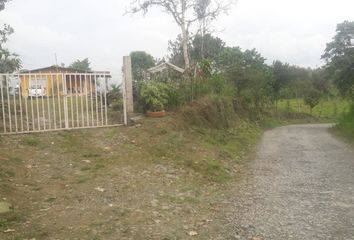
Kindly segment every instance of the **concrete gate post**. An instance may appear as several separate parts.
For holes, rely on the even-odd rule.
[[[124,86],[123,90],[124,92],[123,96],[124,100],[124,124],[127,125],[129,121],[129,118],[133,116],[134,111],[133,92],[133,79],[132,72],[131,57],[129,56],[124,56],[123,59],[123,72],[124,76],[123,80]]]

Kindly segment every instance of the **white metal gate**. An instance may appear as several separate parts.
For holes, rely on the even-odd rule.
[[[124,100],[122,90],[116,85],[112,85],[112,76],[108,73],[95,72],[97,73],[37,73],[15,74],[0,74],[0,134],[9,134],[52,131],[69,129],[117,126],[124,124],[126,117]]]

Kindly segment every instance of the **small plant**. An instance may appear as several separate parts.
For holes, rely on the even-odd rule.
[[[310,106],[311,112],[312,113],[313,108],[319,104],[321,97],[321,93],[317,90],[313,89],[309,91],[309,92],[305,98],[304,97],[305,104]]]
[[[153,81],[147,81],[149,82],[144,82],[141,87],[141,98],[144,105],[145,110],[149,111],[154,112],[164,111],[166,106],[167,105],[169,96],[168,95],[168,88],[167,84],[161,82]]]
[[[112,110],[118,111],[122,111],[123,107],[123,101],[122,90],[122,86],[120,85],[113,84],[112,86],[111,84],[111,89],[107,94],[107,105],[114,109]]]
[[[31,146],[35,147],[40,145],[40,143],[39,139],[31,137],[24,137],[22,140],[22,142],[24,145]]]

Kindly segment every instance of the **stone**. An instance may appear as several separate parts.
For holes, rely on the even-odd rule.
[[[162,210],[169,210],[171,208],[168,206],[162,206]]]
[[[195,236],[199,234],[195,231],[191,231],[187,234],[190,236]]]
[[[141,124],[144,118],[142,115],[136,115],[138,116],[131,117],[130,120],[132,124],[136,125],[136,127],[141,127]]]
[[[14,233],[16,231],[13,229],[8,229],[2,232],[6,233]]]
[[[95,190],[101,192],[105,192],[105,189],[101,187],[96,187]]]
[[[153,207],[157,207],[158,205],[158,200],[154,199],[151,201],[152,208]]]
[[[9,213],[13,211],[13,207],[10,203],[6,202],[0,202],[0,214],[5,214]]]

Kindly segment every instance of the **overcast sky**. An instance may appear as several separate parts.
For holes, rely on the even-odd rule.
[[[59,62],[67,65],[77,59],[89,58],[95,70],[109,70],[119,74],[122,64],[122,56],[126,55],[135,50],[144,50],[156,57],[161,58],[167,54],[167,41],[175,38],[179,32],[171,17],[157,10],[152,11],[144,17],[140,15],[134,16],[124,15],[125,10],[131,0],[12,0],[0,14],[0,23],[10,24],[15,30],[8,45],[11,51],[18,53],[23,61],[23,67],[27,69],[41,68],[55,64],[55,52]],[[233,6],[228,15],[220,18],[214,25],[217,31],[215,34],[223,39],[230,46],[239,46],[245,49],[255,48],[265,57],[269,63],[276,59],[298,65],[313,67],[322,65],[320,58],[327,43],[334,36],[336,24],[345,20],[354,21],[354,0],[239,0],[237,4]]]

